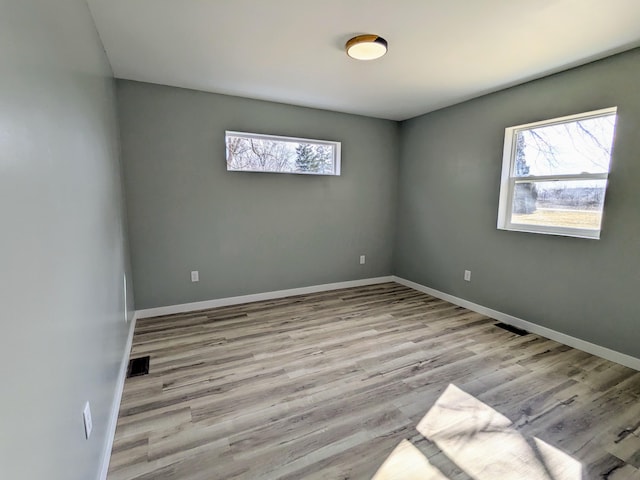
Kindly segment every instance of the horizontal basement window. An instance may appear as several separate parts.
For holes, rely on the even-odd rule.
[[[339,142],[258,134],[242,132],[226,131],[226,158],[228,171],[284,173],[340,176],[340,160],[341,146]]]

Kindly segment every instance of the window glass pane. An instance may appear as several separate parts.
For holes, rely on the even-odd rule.
[[[297,173],[336,175],[336,160],[337,152],[336,143],[324,142],[314,142],[277,137],[261,136],[249,134],[239,134],[227,133],[226,140],[227,170],[234,171]]]
[[[518,177],[531,175],[536,176],[558,175],[588,173],[607,173],[609,169],[616,117],[615,113],[607,115],[534,128],[519,130],[516,135],[516,143],[513,176]]]
[[[518,182],[514,186],[511,223],[516,224],[535,225],[600,230],[601,221],[607,180],[577,180],[575,181]]]

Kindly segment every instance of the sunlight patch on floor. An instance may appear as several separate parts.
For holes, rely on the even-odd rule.
[[[548,469],[550,474],[550,478],[557,479],[566,479],[577,480],[582,479],[582,464],[557,448],[535,437],[534,441],[541,459]]]
[[[409,440],[403,440],[387,458],[372,480],[418,480],[448,480],[445,467],[451,467],[455,470],[460,469],[475,480],[582,480],[582,464],[557,448],[535,437],[527,439],[515,429],[509,419],[492,408],[451,383],[416,427],[419,433],[437,446],[444,455],[447,465],[439,463],[435,465],[417,448]]]
[[[479,400],[451,384],[440,397],[418,425],[417,430],[425,437],[433,442],[459,467],[476,480],[520,480],[525,478],[531,480],[582,480],[582,468],[580,463],[556,448],[538,439],[533,439],[529,443],[513,426],[509,419]]]
[[[430,463],[426,457],[412,444],[407,440],[402,440],[389,456],[371,480],[393,480],[401,478],[404,480],[422,480],[426,479],[437,480],[448,480],[448,477]]]

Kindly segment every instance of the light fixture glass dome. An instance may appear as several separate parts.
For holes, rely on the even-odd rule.
[[[347,55],[358,60],[373,60],[382,57],[387,51],[387,41],[380,36],[368,34],[369,35],[362,35],[352,38],[346,43],[345,47]]]

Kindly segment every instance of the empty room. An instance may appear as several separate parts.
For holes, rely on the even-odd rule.
[[[640,480],[640,3],[636,0],[325,0],[0,0],[0,246],[1,364],[0,479],[15,480],[294,480],[299,479],[432,480]]]

